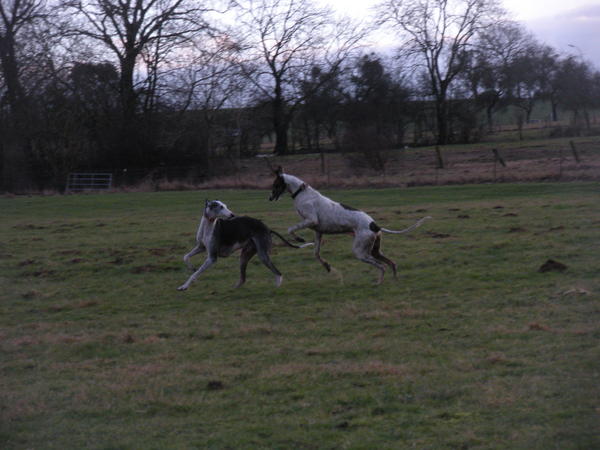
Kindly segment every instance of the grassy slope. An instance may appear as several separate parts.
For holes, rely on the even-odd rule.
[[[338,200],[369,211],[378,222],[390,228],[401,228],[427,213],[435,219],[407,236],[384,236],[384,252],[399,263],[400,279],[388,278],[382,287],[374,286],[375,270],[351,257],[349,236],[327,237],[322,254],[339,272],[327,275],[308,250],[276,249],[272,259],[285,275],[283,287],[274,289],[272,275],[256,261],[250,264],[247,285],[238,291],[231,288],[237,279],[237,258],[223,259],[184,294],[174,290],[187,276],[180,258],[191,245],[204,195],[225,201],[235,211],[259,217],[280,232],[298,220],[288,198],[270,204],[264,191],[223,191],[0,199],[0,351],[0,445],[4,448],[126,448],[252,447],[433,448],[590,448],[598,444],[599,344],[600,281],[598,275],[600,227],[599,184],[533,184],[529,185],[489,185],[329,192]],[[550,257],[569,265],[565,273],[538,273],[537,268]]]

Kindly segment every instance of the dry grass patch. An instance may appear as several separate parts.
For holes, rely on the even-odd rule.
[[[51,408],[46,400],[35,393],[35,394],[24,396],[20,393],[12,391],[0,392],[0,403],[3,407],[0,407],[0,421],[4,424],[18,424],[19,421],[25,420],[31,417],[40,416],[50,412]]]
[[[499,408],[512,405],[519,400],[519,394],[515,391],[513,386],[505,380],[494,378],[480,384],[478,390],[480,393],[479,400],[485,407],[494,408]]]
[[[427,314],[425,310],[406,307],[407,308],[395,309],[377,309],[359,314],[359,317],[362,319],[373,320],[395,318],[393,319],[410,318],[423,317]]]
[[[242,337],[249,336],[263,336],[272,334],[277,331],[272,325],[268,324],[245,324],[240,326],[237,330],[237,335]]]
[[[337,376],[354,375],[388,376],[403,377],[407,376],[408,372],[405,366],[401,365],[388,363],[378,360],[360,362],[352,361],[347,361],[317,364],[303,363],[297,363],[297,362],[273,365],[261,372],[260,377],[265,378],[269,378],[281,376],[294,376],[300,374],[310,374],[314,376],[325,374]]]
[[[34,346],[66,344],[76,344],[96,341],[92,336],[72,335],[61,333],[56,334],[44,333],[46,334],[28,335],[24,335],[6,340],[6,346],[9,348],[14,348]]]

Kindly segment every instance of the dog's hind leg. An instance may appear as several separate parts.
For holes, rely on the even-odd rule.
[[[191,271],[195,270],[193,266],[190,261],[190,258],[195,255],[204,251],[205,251],[205,248],[203,244],[197,244],[192,250],[185,255],[184,254],[183,260],[186,265]]]
[[[320,254],[320,250],[322,242],[322,233],[318,232],[315,232],[315,250],[314,252],[315,256],[319,262],[323,265],[325,269],[329,272],[331,271],[331,267],[329,263],[322,258]]]
[[[380,250],[381,244],[381,235],[378,235],[375,240],[371,254],[374,258],[390,266],[393,272],[394,277],[398,276],[397,275],[397,267],[395,263],[391,260],[383,255]]]
[[[269,256],[268,251],[270,247],[270,239],[253,239],[256,249],[258,256],[262,263],[274,273],[276,278],[275,284],[278,288],[282,282],[282,275],[272,262]]]
[[[356,256],[362,261],[372,265],[376,267],[380,272],[379,277],[377,283],[378,285],[382,283],[384,279],[385,269],[385,267],[376,259],[373,256],[369,255],[357,256],[359,255]]]
[[[199,277],[201,273],[205,271],[217,261],[216,255],[209,254],[207,258],[199,269],[191,275],[185,283],[177,288],[177,290],[182,291],[187,290],[192,282],[193,282]]]
[[[246,269],[249,261],[257,252],[255,245],[252,243],[250,243],[242,249],[240,256],[240,278],[238,282],[235,286],[235,288],[239,288],[245,283],[246,279]]]
[[[374,244],[374,235],[370,232],[368,233],[357,233],[353,245],[353,252],[357,258],[366,263],[370,264],[379,269],[380,273],[377,284],[381,284],[383,282],[385,270],[385,266],[372,255]]]

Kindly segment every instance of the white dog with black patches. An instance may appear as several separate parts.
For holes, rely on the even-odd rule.
[[[334,201],[323,195],[300,179],[292,175],[284,173],[280,166],[274,171],[276,176],[269,201],[278,200],[283,193],[288,192],[294,201],[294,207],[303,220],[299,223],[289,228],[287,232],[298,241],[303,242],[302,238],[298,237],[294,232],[306,228],[315,230],[315,256],[327,271],[331,271],[331,266],[320,255],[322,236],[325,234],[354,233],[353,252],[358,259],[374,266],[380,271],[378,285],[383,281],[386,263],[392,270],[395,277],[397,272],[397,265],[381,253],[381,242],[382,232],[394,234],[400,234],[408,232],[418,227],[431,216],[424,217],[411,226],[403,230],[396,231],[380,227],[368,214]]]
[[[267,227],[264,223],[257,219],[245,216],[235,216],[222,201],[206,201],[202,217],[196,235],[196,246],[183,257],[184,262],[193,273],[184,284],[179,287],[180,291],[186,290],[200,275],[217,261],[218,257],[226,257],[241,248],[240,261],[240,278],[236,287],[242,286],[246,279],[246,270],[248,262],[256,253],[264,265],[272,271],[276,278],[276,286],[280,286],[282,279],[282,275],[272,262],[269,255],[272,245],[271,234],[277,235],[288,247],[300,248],[313,244],[311,243],[297,246],[289,242],[279,234]],[[191,256],[207,251],[207,258],[198,270],[195,270],[190,261]]]

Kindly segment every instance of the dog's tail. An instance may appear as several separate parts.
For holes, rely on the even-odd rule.
[[[283,241],[284,243],[290,247],[297,248],[303,248],[309,246],[314,245],[314,243],[307,243],[300,245],[296,245],[292,243],[287,240],[281,235],[273,230],[269,230],[271,234],[273,234]]]
[[[381,228],[380,227],[381,231],[392,234],[401,234],[409,232],[420,226],[421,224],[427,220],[432,218],[431,216],[427,216],[420,219],[414,224],[407,228],[403,230],[390,230],[385,228]]]

